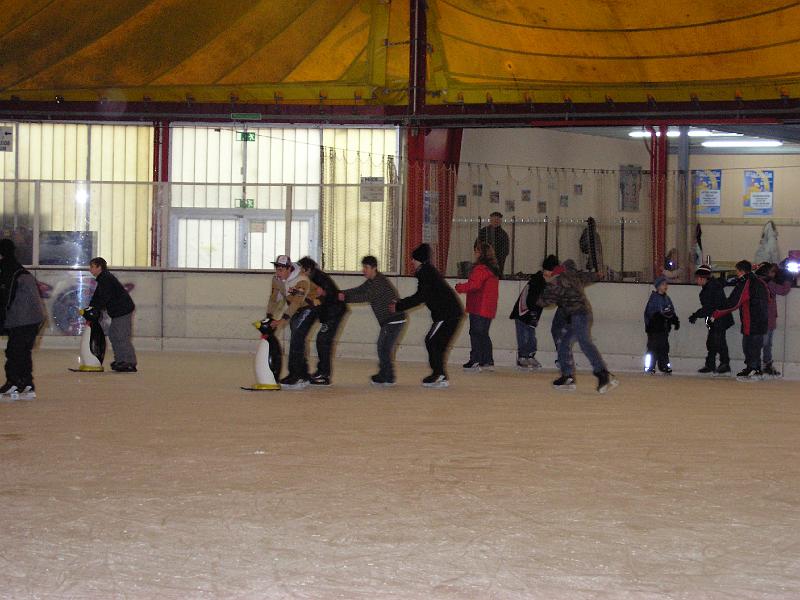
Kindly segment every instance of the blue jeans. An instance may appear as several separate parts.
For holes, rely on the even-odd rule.
[[[470,362],[476,362],[481,365],[493,365],[493,349],[489,331],[492,321],[493,320],[479,315],[469,314],[470,326],[469,334],[471,343]]]
[[[536,327],[525,323],[519,319],[515,319],[516,337],[518,349],[518,358],[530,358],[534,356],[537,350]]]
[[[390,382],[395,382],[395,376],[393,362],[394,348],[405,323],[405,319],[389,322],[381,326],[377,342],[377,348],[379,363],[379,376]]]
[[[594,374],[608,370],[600,354],[591,337],[591,315],[584,313],[578,313],[571,316],[565,326],[564,335],[558,346],[559,365],[562,375],[574,377],[574,360],[572,350],[573,344],[577,341],[581,349],[591,364]]]
[[[557,352],[561,342],[566,332],[567,322],[563,309],[558,308],[554,314],[551,326],[551,335],[553,339],[554,345]]]
[[[773,359],[772,349],[773,343],[774,330],[769,330],[767,334],[764,336],[763,353],[763,362],[766,364],[772,363]]]

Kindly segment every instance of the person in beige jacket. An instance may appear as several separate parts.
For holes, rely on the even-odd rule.
[[[270,326],[276,329],[288,322],[291,332],[288,365],[288,375],[279,381],[283,387],[289,389],[302,389],[309,385],[310,378],[306,353],[306,339],[317,315],[313,308],[318,304],[315,287],[297,265],[286,255],[281,255],[272,263],[275,268],[267,311],[267,317],[273,319]]]

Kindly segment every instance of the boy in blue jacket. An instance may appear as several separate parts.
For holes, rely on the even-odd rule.
[[[670,329],[674,326],[677,331],[680,326],[680,322],[676,314],[674,306],[667,293],[668,285],[667,278],[659,275],[654,282],[654,290],[651,294],[646,306],[644,314],[645,328],[647,335],[647,349],[646,372],[654,375],[656,367],[667,376],[672,373],[669,357],[669,343],[668,338]]]

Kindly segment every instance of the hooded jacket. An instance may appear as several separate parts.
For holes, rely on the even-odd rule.
[[[575,314],[581,313],[592,314],[592,309],[585,292],[585,286],[601,280],[601,275],[593,272],[581,272],[574,269],[572,262],[569,266],[564,262],[565,270],[549,281],[537,303],[541,307],[555,304],[561,308],[568,319]]]
[[[724,308],[714,311],[713,318],[718,319],[727,315],[738,309],[740,316],[742,335],[765,335],[768,330],[768,314],[769,292],[765,283],[752,273],[748,273],[737,279],[735,287],[726,301]]]
[[[538,272],[530,276],[528,283],[524,286],[513,307],[509,318],[519,320],[529,325],[537,326],[544,308],[536,304],[547,284],[544,278],[542,270]]]
[[[425,262],[420,265],[415,274],[418,281],[417,291],[412,295],[396,302],[396,311],[404,311],[424,303],[431,312],[431,318],[435,322],[460,318],[464,313],[460,302],[454,291],[447,283],[438,271],[429,262]]]
[[[484,264],[475,264],[471,270],[467,281],[455,285],[456,292],[466,294],[466,309],[468,313],[491,319],[496,316],[499,291],[499,279],[497,273]]]
[[[722,281],[712,277],[701,289],[699,296],[702,307],[693,313],[691,317],[704,319],[713,315],[716,310],[725,308],[727,302]],[[729,313],[714,321],[713,327],[722,328],[726,330],[734,325],[734,320],[732,315]]]
[[[672,300],[667,294],[660,294],[656,289],[651,293],[645,308],[644,315],[645,330],[648,333],[669,332],[672,326],[678,324],[678,320]]]
[[[311,308],[319,304],[316,299],[316,289],[302,272],[297,264],[293,264],[293,269],[286,280],[280,279],[277,275],[273,276],[270,298],[268,302],[267,311],[268,316],[289,319],[301,308]]]

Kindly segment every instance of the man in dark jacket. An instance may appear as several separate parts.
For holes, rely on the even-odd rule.
[[[476,243],[486,243],[492,246],[495,252],[495,257],[497,261],[501,279],[504,272],[504,265],[510,249],[510,242],[508,234],[502,229],[502,214],[498,212],[493,212],[490,216],[490,221],[488,225],[480,229]]]
[[[430,264],[430,245],[421,243],[412,253],[412,261],[416,270],[415,275],[418,280],[418,288],[415,294],[390,305],[390,311],[404,311],[424,303],[430,311],[433,323],[425,339],[432,373],[423,379],[422,384],[426,387],[449,387],[445,366],[446,353],[450,342],[457,329],[463,313],[463,309],[456,294],[433,265]]]
[[[7,361],[5,366],[6,382],[0,389],[0,400],[33,400],[36,396],[32,372],[32,351],[37,335],[45,316],[36,280],[17,260],[14,243],[9,239],[1,239],[0,244],[0,315],[5,333],[8,337],[6,352]]]
[[[100,311],[105,310],[111,319],[108,335],[114,352],[115,361],[111,363],[112,370],[119,372],[137,372],[137,357],[131,340],[132,332],[132,321],[135,305],[127,290],[108,269],[106,260],[100,256],[90,260],[89,271],[96,278],[97,286],[88,305]]]
[[[317,288],[317,295],[320,300],[319,306],[314,309],[320,322],[320,327],[316,339],[316,346],[318,357],[318,364],[316,372],[310,376],[310,385],[329,386],[331,382],[333,346],[338,329],[347,310],[346,304],[339,299],[339,289],[331,277],[319,268],[318,264],[309,257],[299,259],[298,264],[301,270]]]
[[[695,282],[702,288],[699,295],[701,308],[689,316],[689,322],[693,324],[700,318],[705,319],[708,327],[708,333],[706,342],[707,354],[705,365],[697,371],[703,374],[726,375],[730,373],[729,354],[726,338],[727,329],[733,326],[734,322],[732,315],[728,313],[717,320],[710,319],[714,312],[725,307],[727,302],[723,284],[719,279],[713,278],[711,268],[707,265],[702,265],[695,271]],[[719,354],[719,366],[716,366],[716,358]]]
[[[712,315],[714,320],[720,319],[738,309],[740,315],[743,350],[745,358],[745,368],[737,374],[737,379],[741,381],[752,380],[761,380],[763,376],[761,369],[761,354],[764,338],[768,330],[768,310],[769,296],[767,287],[752,271],[752,266],[749,261],[743,260],[736,264],[737,278],[736,285],[727,300],[723,308],[716,310]]]

